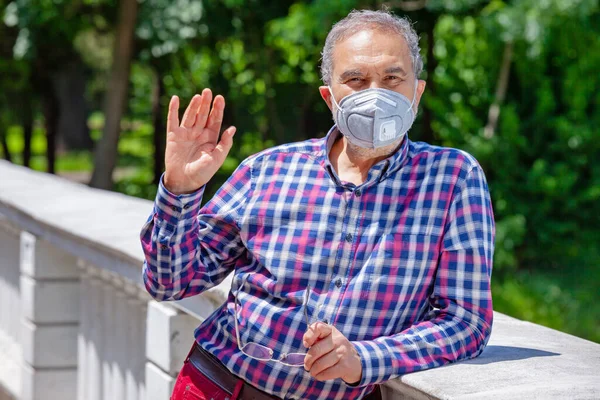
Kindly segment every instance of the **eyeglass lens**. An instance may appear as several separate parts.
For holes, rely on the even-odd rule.
[[[273,359],[273,350],[258,343],[250,342],[239,348],[245,354],[250,357],[263,361],[268,361]],[[306,353],[290,353],[288,354],[283,354],[278,361],[289,366],[303,366]],[[307,311],[308,301],[310,290],[310,286],[308,286],[304,296],[303,309],[304,315],[307,325],[310,325]],[[237,323],[237,306],[239,303],[237,296],[237,290],[234,297],[236,315],[234,317],[236,320],[235,329],[236,327],[236,337],[239,335]],[[238,290],[238,292],[245,282],[245,279],[244,281]]]

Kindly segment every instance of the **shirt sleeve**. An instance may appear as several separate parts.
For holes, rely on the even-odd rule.
[[[200,293],[220,283],[233,269],[235,262],[246,250],[240,238],[238,221],[243,212],[251,187],[251,167],[243,162],[208,203],[201,209],[201,203],[204,187],[191,194],[181,195],[174,195],[165,188],[161,178],[152,213],[143,227],[140,236],[145,259],[143,267],[143,279],[147,290],[157,300],[177,300]]]
[[[431,307],[424,320],[397,334],[368,341],[352,342],[361,357],[363,371],[361,381],[355,385],[360,386],[382,382],[410,372],[426,369],[477,356],[483,351],[491,333],[493,315],[490,283],[494,248],[495,227],[491,202],[485,177],[480,167],[476,166],[470,170],[462,184],[455,189],[446,224],[434,287],[429,299]]]

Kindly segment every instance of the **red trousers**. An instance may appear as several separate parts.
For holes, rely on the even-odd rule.
[[[178,376],[172,393],[171,400],[189,399],[194,400],[273,400],[277,398],[263,392],[247,383],[227,370],[225,366],[216,358],[204,350],[196,342],[190,351]]]
[[[217,359],[195,344],[187,357],[175,383],[171,400],[272,400],[277,398],[250,386],[241,379],[230,373]],[[381,400],[381,394],[378,385],[373,392],[363,399],[365,400]]]
[[[190,363],[186,361],[177,378],[172,395],[171,400],[237,400],[243,384],[244,383],[240,380],[236,391],[232,394],[227,393],[200,372]]]

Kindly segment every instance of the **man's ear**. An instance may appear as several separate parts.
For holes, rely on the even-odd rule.
[[[415,100],[414,109],[417,110],[422,96],[424,92],[426,85],[426,81],[422,80],[418,80],[417,83],[416,97]]]
[[[321,86],[320,85],[319,90],[321,96],[328,106],[331,111],[332,109],[332,102],[331,97],[332,95],[330,91],[328,86]]]

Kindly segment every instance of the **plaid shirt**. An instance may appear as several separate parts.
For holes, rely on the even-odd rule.
[[[304,294],[309,284],[311,289],[306,307],[312,322],[319,320],[332,324],[353,343],[362,360],[362,380],[354,387],[339,379],[318,382],[305,369],[251,359],[239,351],[235,339],[233,295],[195,330],[196,341],[220,359],[231,372],[266,392],[287,399],[358,399],[370,392],[375,384],[404,374],[478,356],[490,337],[493,313],[490,288],[494,235],[494,220],[487,184],[482,170],[475,159],[463,151],[404,140],[397,153],[371,167],[365,182],[359,186],[340,181],[327,156],[339,132],[333,128],[326,138],[279,146],[246,159],[205,206],[200,208],[203,190],[187,195],[174,196],[160,184],[153,212],[140,234],[146,258],[142,275],[148,292],[158,300],[175,300],[195,295],[216,285],[234,270],[235,291],[246,277],[247,281],[239,291],[238,321],[242,343],[253,341],[274,349],[274,359],[285,353],[306,351],[301,342],[307,327],[303,312]]]

